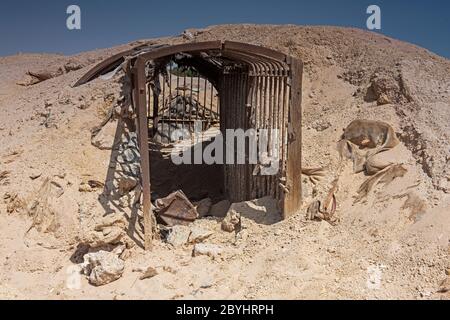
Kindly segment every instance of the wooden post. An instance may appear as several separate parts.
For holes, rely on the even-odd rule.
[[[145,63],[141,58],[138,58],[135,65],[134,70],[136,76],[135,87],[136,108],[138,119],[138,136],[140,152],[141,172],[143,192],[143,208],[145,240],[145,250],[152,250],[153,228],[153,224],[151,202],[150,175],[150,159],[148,142],[149,143],[147,110],[147,106]]]
[[[301,206],[301,165],[302,155],[301,151],[302,143],[302,137],[301,133],[302,123],[302,110],[301,106],[302,98],[302,80],[303,64],[298,60],[290,57],[291,79],[291,92],[288,122],[288,146],[286,175],[287,181],[286,185],[289,192],[285,196],[284,203],[283,218],[286,219],[298,212]]]

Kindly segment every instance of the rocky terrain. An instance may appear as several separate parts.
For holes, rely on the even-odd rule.
[[[183,35],[168,38],[143,40],[117,47],[68,56],[45,54],[21,54],[0,58],[0,297],[6,299],[317,299],[448,299],[450,288],[450,61],[419,47],[373,33],[347,28],[256,25],[222,25],[199,30],[186,30]],[[302,179],[304,206],[299,214],[283,222],[272,200],[267,198],[232,205],[233,212],[241,216],[239,232],[224,232],[221,203],[208,210],[216,216],[196,220],[191,226],[174,228],[166,241],[156,241],[152,252],[142,250],[142,218],[134,211],[136,199],[125,191],[110,202],[108,192],[115,186],[110,176],[111,160],[120,146],[108,147],[116,134],[115,122],[104,123],[121,98],[117,79],[98,79],[79,87],[71,86],[97,63],[114,54],[143,43],[170,44],[218,39],[239,41],[269,47],[302,59],[305,65],[303,81],[303,167],[322,167],[326,173],[317,181],[306,176]],[[355,201],[361,186],[370,177],[353,171],[352,161],[340,158],[337,145],[345,128],[356,119],[383,121],[393,127],[400,143],[390,151],[390,157],[407,170],[401,175],[385,183],[375,183],[361,201]],[[337,206],[334,222],[307,218],[307,212],[314,200],[321,199],[337,177],[339,182],[336,194]],[[125,181],[120,190],[136,188],[132,181]],[[102,135],[93,138],[93,132],[102,125]]]

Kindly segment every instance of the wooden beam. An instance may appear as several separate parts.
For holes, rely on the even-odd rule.
[[[298,212],[301,206],[301,166],[302,155],[301,151],[302,143],[302,136],[301,132],[302,124],[302,109],[301,105],[302,99],[302,80],[303,66],[301,61],[293,58],[290,59],[291,77],[291,92],[288,122],[288,146],[286,175],[287,181],[286,185],[289,192],[285,196],[283,210],[283,218],[286,219]]]
[[[135,65],[134,70],[136,77],[135,85],[136,109],[138,117],[138,136],[140,152],[141,171],[143,194],[143,207],[145,242],[145,250],[152,250],[153,228],[153,221],[151,203],[150,171],[149,139],[148,130],[147,107],[146,81],[145,70],[145,64],[142,59],[138,58]]]

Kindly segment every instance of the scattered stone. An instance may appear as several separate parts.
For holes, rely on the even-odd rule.
[[[144,273],[139,277],[140,280],[144,280],[150,278],[151,278],[157,275],[158,273],[155,268],[151,267],[148,267]]]
[[[210,210],[212,206],[212,200],[209,198],[207,198],[200,201],[196,204],[196,208],[199,215],[199,217],[204,217],[208,215]]]
[[[227,200],[223,200],[211,206],[211,208],[209,212],[209,215],[216,217],[221,217],[221,218],[225,217],[231,205],[231,203]]]
[[[212,231],[203,229],[197,226],[193,226],[191,229],[191,233],[189,237],[189,243],[199,243],[205,240],[210,237],[213,233]]]
[[[84,274],[88,276],[89,281],[92,285],[99,286],[105,285],[114,281],[115,281],[121,277],[124,271],[125,266],[124,261],[119,258],[116,253],[101,250],[94,253],[89,253],[84,256],[84,261],[81,265],[82,270]]]
[[[445,293],[450,291],[450,277],[447,277],[446,279],[441,282],[439,290],[440,293]]]
[[[122,195],[128,193],[136,187],[138,183],[138,181],[136,178],[128,176],[124,176],[126,177],[121,177],[119,181],[119,193]]]
[[[241,214],[235,211],[236,210],[230,209],[223,221],[222,222],[221,226],[224,231],[228,232],[239,231],[241,227]]]
[[[181,225],[176,225],[174,226],[173,226],[168,236],[167,237],[166,242],[170,244],[175,247],[180,247],[187,243],[189,239],[190,233],[191,235],[191,230],[189,227]]]
[[[206,244],[200,243],[195,245],[193,251],[193,255],[194,257],[202,255],[206,255],[210,257],[216,257],[220,255],[224,252],[223,248],[217,245],[213,244]]]
[[[378,105],[383,105],[390,104],[392,103],[391,99],[385,94],[383,93],[378,97],[377,102]]]
[[[314,121],[311,125],[311,127],[315,130],[319,132],[321,132],[331,127],[331,123],[325,120],[321,119]]]
[[[38,171],[34,171],[36,172],[31,173],[29,177],[30,177],[30,179],[34,180],[38,178],[42,175],[42,172]]]

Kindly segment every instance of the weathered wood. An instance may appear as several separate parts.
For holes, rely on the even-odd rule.
[[[143,208],[145,240],[145,250],[152,250],[153,228],[153,223],[151,203],[150,171],[150,159],[148,141],[149,143],[146,96],[146,87],[145,64],[142,59],[137,59],[135,68],[134,69],[136,76],[135,90],[137,90],[135,94],[136,102],[135,100],[138,117],[138,129],[139,133],[138,137],[139,141],[140,153],[143,195]]]
[[[301,155],[302,137],[301,133],[302,117],[302,110],[301,106],[302,98],[302,79],[303,65],[299,60],[291,59],[290,61],[291,73],[291,91],[288,126],[288,150],[286,174],[286,185],[288,192],[285,196],[284,203],[283,218],[285,219],[297,213],[301,206]]]

